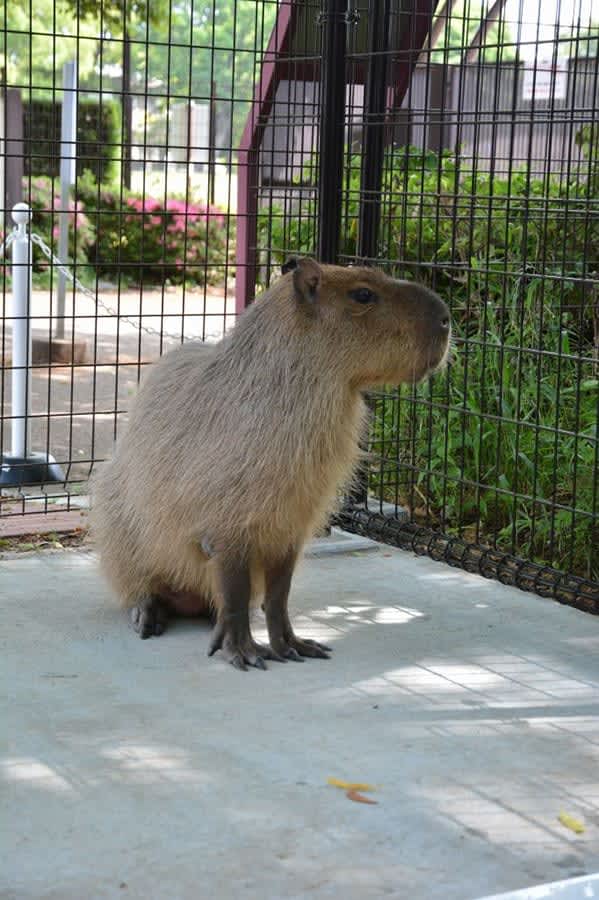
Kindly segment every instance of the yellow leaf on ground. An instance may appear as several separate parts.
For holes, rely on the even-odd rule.
[[[367,783],[349,782],[335,778],[330,777],[326,780],[328,784],[347,791],[376,791],[375,787]]]
[[[567,813],[561,811],[557,818],[560,822],[563,825],[567,828],[578,834],[585,832],[585,827],[583,823]]]

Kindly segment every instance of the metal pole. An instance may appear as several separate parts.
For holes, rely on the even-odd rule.
[[[347,29],[348,23],[347,0],[324,0],[320,19],[323,29],[321,72],[319,165],[319,232],[318,255],[322,262],[334,264],[337,260],[341,223],[341,199],[345,130]]]
[[[369,49],[368,66],[365,89],[364,120],[364,138],[361,163],[361,188],[357,256],[364,261],[375,258],[377,254],[381,207],[381,191],[384,160],[384,146],[385,128],[390,12],[390,0],[373,0],[369,22]]]
[[[132,183],[132,157],[133,147],[132,118],[131,71],[131,41],[129,31],[129,6],[124,6],[126,19],[124,29],[122,65],[122,130],[123,134],[121,151],[122,171],[122,183],[125,188],[131,189]]]
[[[208,202],[211,206],[215,204],[216,157],[216,150],[215,146],[216,134],[216,83],[212,80],[211,87],[209,110],[208,166]]]
[[[11,437],[11,456],[25,459],[29,445],[29,369],[31,357],[30,304],[32,284],[31,275],[31,243],[27,229],[27,225],[31,219],[31,209],[24,203],[17,203],[12,210],[12,217],[17,227],[17,235],[12,244],[12,370],[11,403],[12,422]]]
[[[364,130],[361,164],[361,182],[357,256],[360,261],[367,262],[377,257],[381,210],[381,192],[384,157],[385,123],[387,99],[387,82],[390,15],[390,0],[374,0],[370,6],[368,67],[365,86],[363,122]],[[366,461],[359,470],[349,497],[350,505],[367,503],[370,465]],[[367,395],[365,399],[372,410],[372,402]]]
[[[77,106],[76,84],[77,80],[77,63],[74,61],[63,64],[63,96],[61,126],[60,196],[59,229],[59,242],[58,255],[62,263],[66,263],[68,254],[69,206],[71,186],[75,183],[76,169],[76,140]],[[65,334],[65,308],[66,278],[60,271],[58,279],[56,338],[63,339]]]

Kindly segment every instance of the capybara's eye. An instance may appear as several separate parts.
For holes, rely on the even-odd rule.
[[[359,303],[366,304],[375,302],[377,298],[374,292],[367,288],[360,288],[349,292],[349,296],[354,300]]]

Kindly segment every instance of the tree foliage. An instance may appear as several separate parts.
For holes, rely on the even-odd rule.
[[[484,18],[483,3],[478,1],[463,0],[454,4],[445,26],[431,54],[431,61],[438,63],[444,62],[456,64],[460,63],[471,44]],[[508,23],[503,18],[490,27],[486,35],[479,56],[480,61],[488,63],[499,61],[504,62],[513,61],[516,57],[516,43]]]
[[[10,3],[5,6],[6,41],[3,63],[9,84],[27,86],[32,84],[32,96],[48,97],[48,90],[61,90],[61,68],[65,61],[78,58],[80,88],[118,92],[122,90],[123,40],[125,29],[131,42],[132,72],[131,92],[154,114],[154,120],[166,131],[167,110],[175,102],[208,101],[214,81],[220,118],[228,121],[234,144],[239,137],[252,97],[254,81],[259,75],[263,50],[267,44],[276,17],[276,3],[259,4],[251,0],[216,0],[194,4],[168,0],[143,1],[113,0],[99,4],[94,0],[36,0],[35,4]],[[151,98],[148,105],[142,100],[147,95]]]
[[[33,96],[47,95],[47,90],[55,85],[58,90],[62,87],[62,65],[73,58],[78,60],[79,78],[87,79],[93,71],[96,58],[96,46],[99,35],[97,23],[92,16],[82,15],[79,20],[73,10],[65,0],[37,0],[31,4],[14,2],[3,4],[2,22],[4,33],[4,39],[0,54],[0,68],[4,68],[7,84],[25,88],[31,86]]]
[[[594,22],[590,21],[588,26],[575,29],[571,28],[565,29],[560,32],[560,55],[571,57],[588,57],[593,58],[599,56],[599,20]]]

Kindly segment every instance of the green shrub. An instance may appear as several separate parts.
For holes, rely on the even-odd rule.
[[[86,171],[91,172],[96,181],[107,182],[118,175],[118,159],[121,127],[119,105],[112,101],[104,101],[100,104],[95,101],[79,99],[77,109],[77,176],[82,175]],[[27,151],[25,158],[25,174],[33,176],[59,177],[60,167],[61,117],[61,104],[47,99],[36,99],[23,102],[24,141]]]
[[[596,460],[599,383],[592,359],[594,348],[593,306],[597,301],[596,273],[599,269],[599,205],[593,173],[567,181],[556,177],[534,178],[525,171],[513,172],[510,178],[465,170],[454,157],[406,149],[387,156],[382,195],[382,216],[377,255],[392,275],[427,282],[446,298],[451,306],[456,348],[450,370],[424,386],[374,395],[375,414],[370,441],[378,463],[372,467],[371,486],[375,493],[409,508],[414,519],[588,577],[599,577],[590,560],[589,548],[597,544],[596,508]],[[261,212],[260,241],[276,264],[293,252],[314,253],[314,205],[302,203],[302,218],[285,216],[277,206]],[[340,254],[351,259],[356,254],[361,159],[352,156],[346,175]]]

